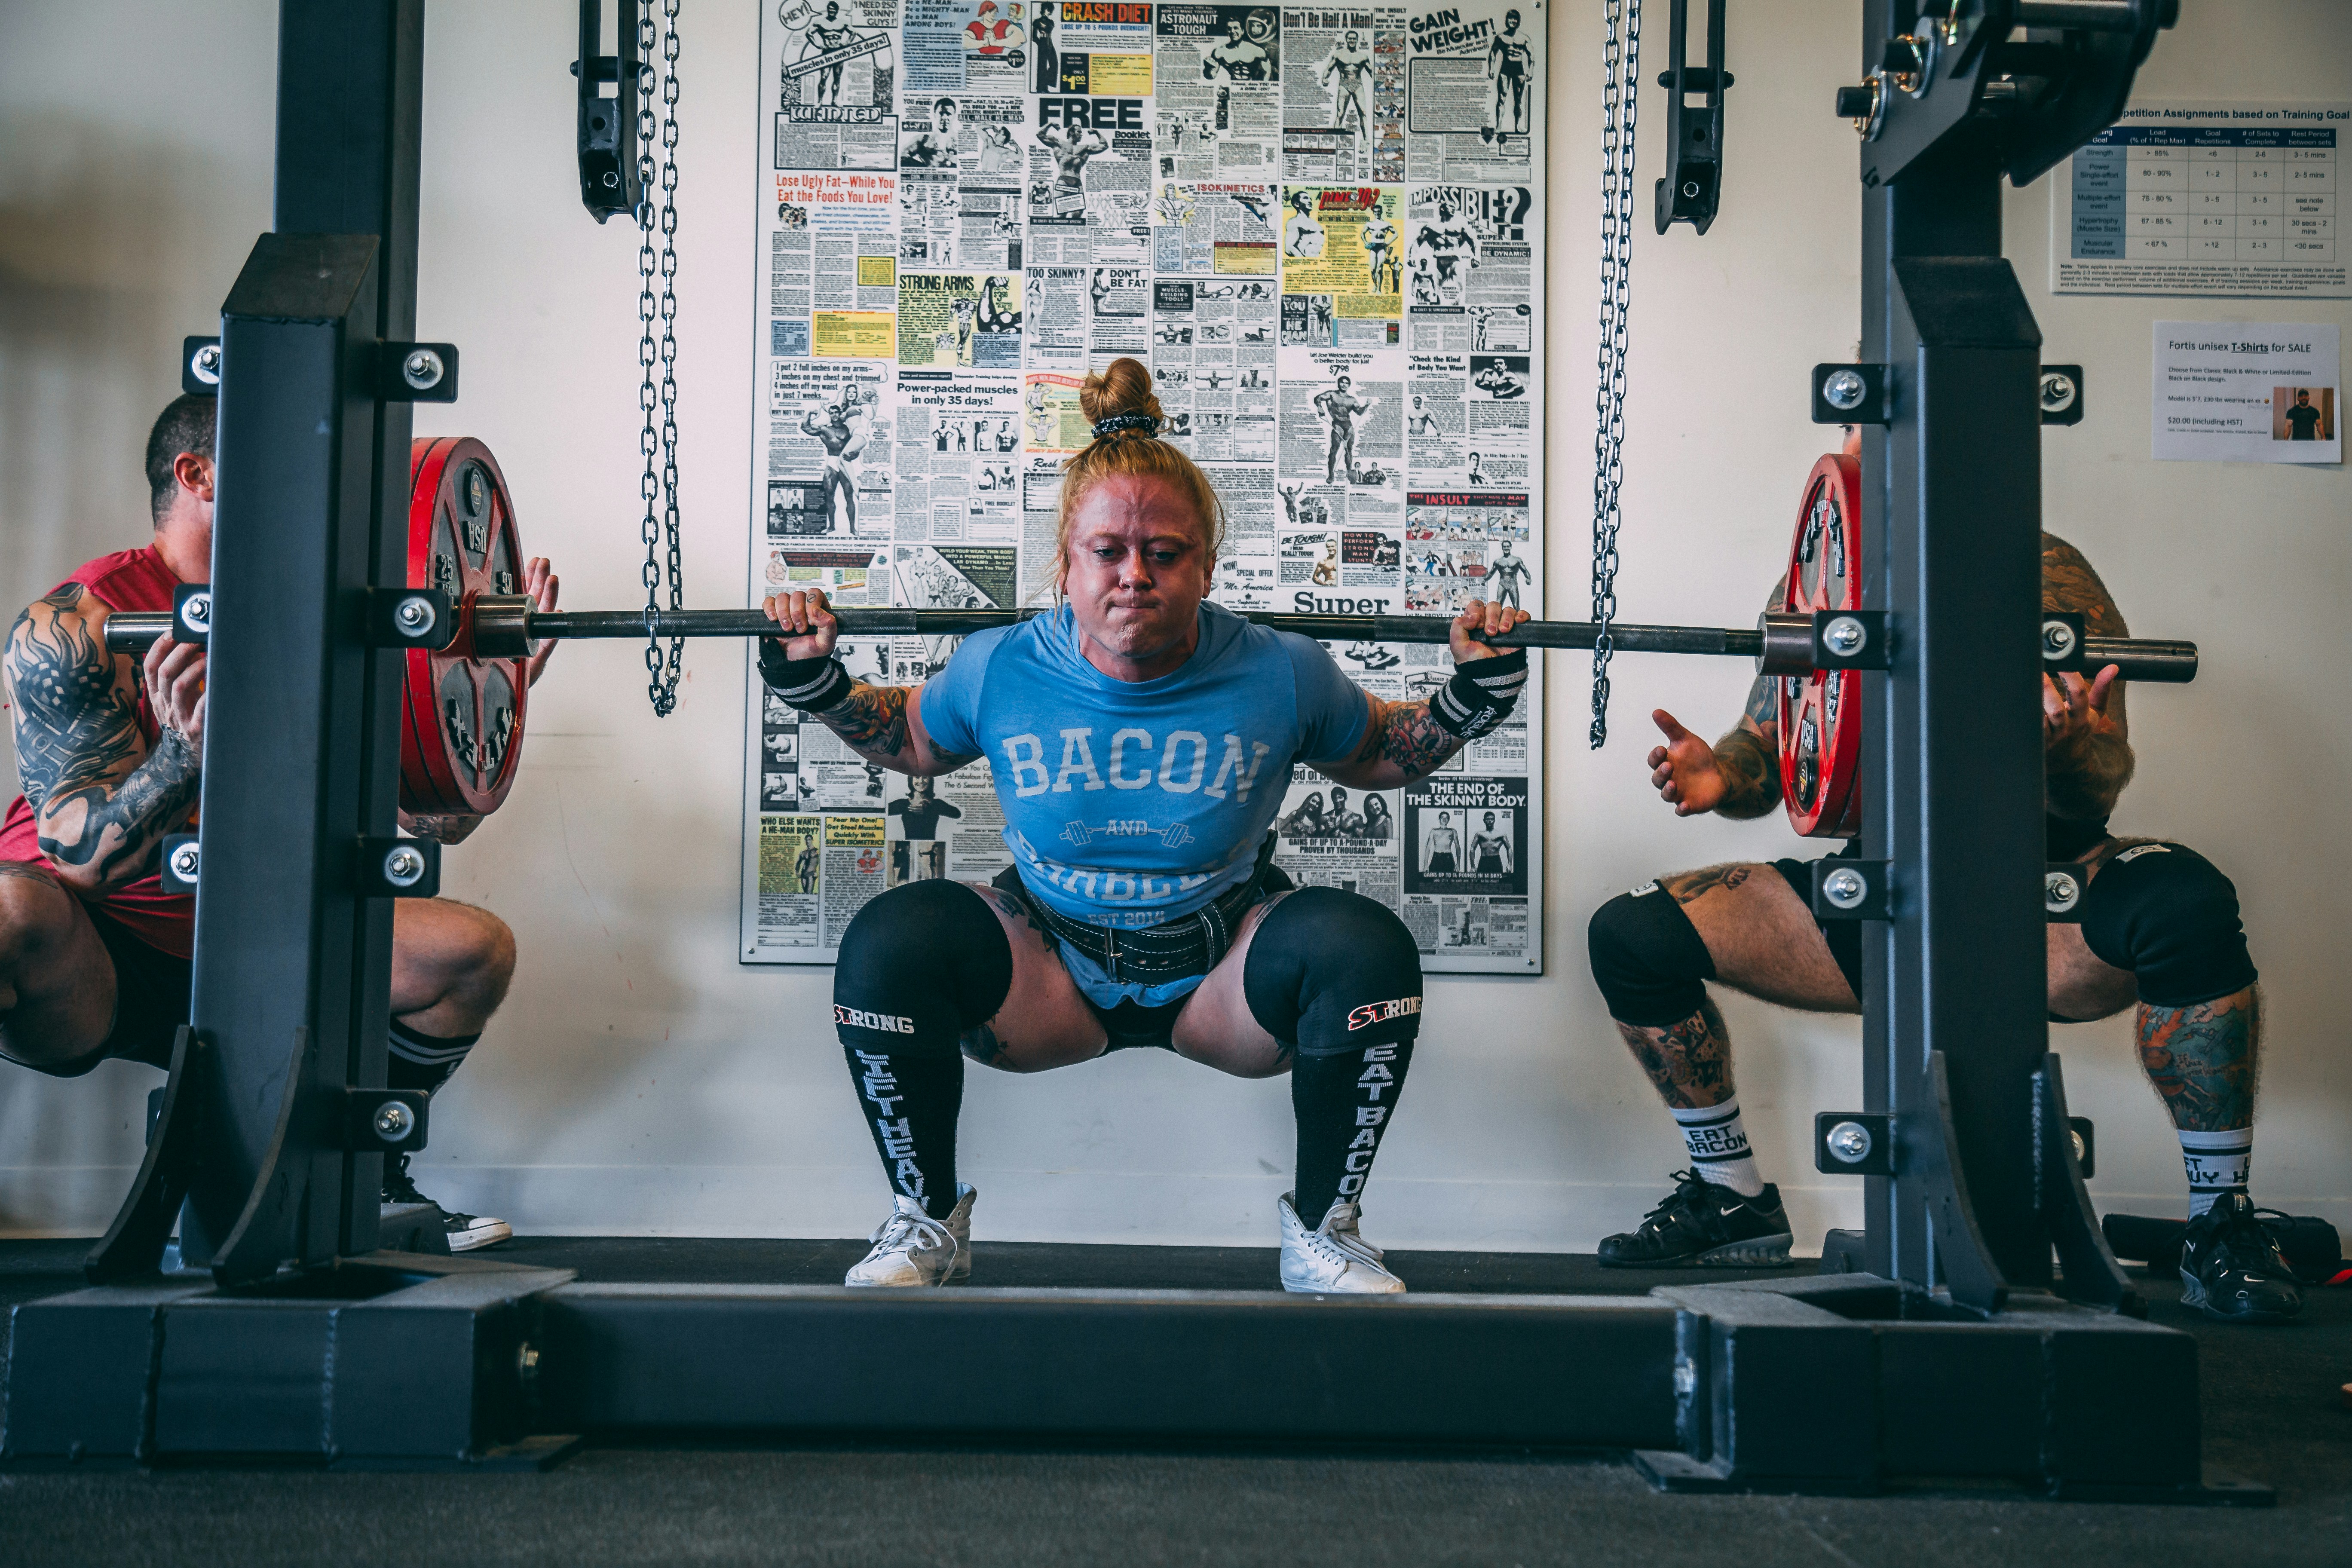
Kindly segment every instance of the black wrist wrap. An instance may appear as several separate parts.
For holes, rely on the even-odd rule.
[[[1465,740],[1479,737],[1500,726],[1513,710],[1529,673],[1526,649],[1514,648],[1457,667],[1451,681],[1430,698],[1431,717],[1442,727]]]
[[[840,661],[833,657],[802,660],[787,659],[780,644],[772,638],[761,638],[757,645],[759,669],[764,684],[797,710],[814,712],[831,708],[847,696],[855,682]]]

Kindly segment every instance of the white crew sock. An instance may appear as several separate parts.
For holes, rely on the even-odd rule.
[[[1681,1131],[1694,1168],[1703,1180],[1747,1196],[1760,1195],[1765,1184],[1751,1153],[1736,1095],[1713,1107],[1670,1110]]]
[[[2189,1217],[2193,1219],[2207,1213],[2223,1192],[2246,1190],[2249,1184],[2252,1131],[2252,1127],[2221,1131],[2178,1131],[2189,1189]]]

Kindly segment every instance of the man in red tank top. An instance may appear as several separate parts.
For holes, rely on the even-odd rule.
[[[204,650],[160,639],[141,662],[105,651],[102,628],[111,612],[171,609],[175,584],[209,578],[215,490],[213,399],[181,396],[156,420],[145,453],[155,528],[151,544],[89,562],[16,619],[0,658],[9,696],[22,793],[0,822],[0,1057],[56,1077],[78,1077],[111,1057],[166,1067],[176,1029],[189,1016],[194,900],[164,891],[158,875],[161,839],[194,823],[205,742]],[[401,900],[395,906],[388,1065],[391,1087],[433,1091],[455,1071],[503,998],[516,961],[512,933],[494,914],[447,899]],[[511,1235],[504,1221],[445,1211],[452,1251],[488,1246]],[[555,605],[557,583],[543,558],[528,564],[525,587],[545,609]],[[419,1201],[403,1156],[387,1163],[385,1201]]]

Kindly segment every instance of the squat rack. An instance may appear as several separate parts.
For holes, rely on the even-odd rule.
[[[853,1292],[835,1288],[576,1284],[568,1271],[425,1254],[437,1233],[378,1205],[383,1153],[423,1143],[425,1100],[383,1089],[392,919],[386,879],[397,787],[400,654],[370,612],[403,583],[411,400],[454,392],[455,349],[414,342],[424,0],[281,0],[275,230],[261,236],[223,309],[210,702],[194,1000],[137,1184],[88,1266],[91,1288],[15,1309],[0,1377],[0,1464],[169,1463],[261,1456],[410,1468],[546,1464],[583,1436],[646,1432],[1455,1441],[1626,1448],[1662,1488],[1867,1490],[1927,1477],[2004,1479],[2065,1496],[2266,1500],[2200,1472],[2194,1341],[2141,1321],[2084,1193],[2044,1016],[2041,746],[2031,694],[2038,669],[2040,335],[2000,247],[2000,179],[2035,177],[2113,120],[2176,0],[1864,0],[1865,82],[1836,105],[1863,132],[1864,363],[1814,369],[1815,417],[1864,426],[1865,609],[1889,658],[1864,679],[1870,813],[1854,884],[1817,890],[1817,909],[1866,920],[1864,1110],[1823,1118],[1869,1134],[1865,1154],[1823,1166],[1866,1173],[1866,1230],[1831,1234],[1822,1279],[1664,1289],[1646,1297],[1413,1296],[1376,1302],[1206,1291]],[[424,347],[453,373],[425,391],[400,371]],[[1935,772],[1966,757],[1971,789],[1936,788]],[[184,1271],[158,1267],[176,1218]]]

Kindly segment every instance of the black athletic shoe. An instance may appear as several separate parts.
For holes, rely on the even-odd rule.
[[[2207,1214],[2189,1221],[2182,1246],[2180,1263],[2184,1303],[2219,1321],[2256,1323],[2284,1322],[2299,1314],[2304,1301],[2273,1235],[2261,1223],[2248,1196],[2240,1191],[2222,1193]]]
[[[482,1248],[511,1238],[511,1227],[502,1219],[449,1211],[420,1193],[409,1173],[409,1153],[386,1156],[382,1200],[384,1205],[407,1204],[429,1204],[443,1214],[448,1248],[454,1254]]]
[[[1675,1173],[1677,1187],[1633,1233],[1610,1236],[1599,1244],[1599,1263],[1612,1268],[1771,1267],[1788,1263],[1792,1234],[1776,1186],[1767,1184],[1760,1194],[1750,1197],[1701,1179],[1693,1170]]]

